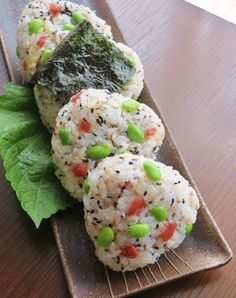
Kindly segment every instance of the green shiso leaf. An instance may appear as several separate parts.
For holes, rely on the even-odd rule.
[[[18,112],[24,110],[22,111],[27,111],[33,112],[37,111],[37,106],[36,108],[35,101],[33,91],[31,88],[22,87],[12,83],[9,83],[4,86],[5,94],[0,96],[0,108],[11,110]]]
[[[132,76],[135,70],[134,65],[123,54],[114,43],[110,41],[100,33],[96,31],[88,21],[84,20],[74,29],[56,49],[46,63],[39,67],[31,82],[48,88],[59,98],[64,102],[68,102],[69,98],[84,88],[107,89],[112,92],[117,92],[121,91],[122,87],[128,83]]]
[[[0,96],[0,150],[6,172],[6,176],[15,191],[23,209],[27,212],[38,228],[43,218],[48,218],[59,210],[63,210],[72,205],[72,201],[68,193],[62,187],[54,174],[54,169],[51,154],[50,136],[41,123],[39,116],[36,111],[36,105],[33,93],[31,88],[22,87],[11,83],[6,85],[4,95]]]

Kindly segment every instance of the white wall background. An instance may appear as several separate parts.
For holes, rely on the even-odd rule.
[[[185,0],[185,1],[193,4],[206,10],[234,24],[236,24],[236,0]]]

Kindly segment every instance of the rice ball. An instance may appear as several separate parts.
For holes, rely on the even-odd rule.
[[[87,175],[88,171],[94,169],[100,160],[111,155],[122,153],[126,151],[139,155],[141,154],[147,157],[155,158],[164,137],[165,131],[161,120],[155,112],[146,105],[124,96],[117,93],[110,93],[106,90],[88,89],[82,91],[71,98],[70,102],[61,109],[58,115],[52,138],[53,159],[57,167],[56,174],[62,184],[70,193],[75,198],[81,201],[83,196],[83,184]]]
[[[87,192],[83,197],[86,229],[95,247],[98,259],[115,271],[129,271],[155,263],[161,255],[166,251],[177,248],[191,231],[196,219],[199,201],[195,191],[184,177],[176,170],[171,167],[144,157],[130,154],[123,154],[107,158],[101,161],[96,168],[89,173],[87,180]]]
[[[36,70],[43,53],[49,49],[53,51],[70,32],[71,28],[65,25],[76,25],[77,19],[82,16],[88,21],[89,21],[96,30],[106,36],[107,38],[112,39],[111,27],[103,20],[95,15],[96,14],[87,7],[68,1],[46,0],[34,0],[27,4],[22,13],[17,25],[17,53],[19,58],[20,70],[25,81],[29,82]],[[77,14],[73,18],[73,13]]]
[[[64,105],[64,102],[57,98],[52,91],[48,88],[35,85],[34,89],[34,93],[41,117],[43,124],[51,131],[55,124],[56,118],[59,111]],[[136,98],[139,96],[143,88],[143,83],[144,75],[143,66],[138,56],[132,49],[125,45],[121,43],[117,43],[116,45],[122,52],[127,59],[133,60],[135,68],[135,71],[129,82],[123,87],[120,93],[125,96]]]

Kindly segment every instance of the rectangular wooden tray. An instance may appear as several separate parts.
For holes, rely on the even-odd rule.
[[[52,220],[52,225],[63,266],[68,284],[69,290],[73,297],[121,297],[129,295],[158,286],[172,280],[174,280],[184,277],[193,273],[221,266],[227,263],[232,257],[232,253],[207,208],[189,172],[164,120],[161,116],[149,91],[146,85],[141,96],[143,102],[149,105],[159,114],[162,119],[166,129],[166,134],[164,143],[158,155],[159,160],[178,169],[183,176],[188,179],[196,190],[201,201],[201,205],[193,232],[184,242],[179,248],[163,255],[156,264],[131,272],[123,274],[113,272],[102,265],[95,257],[93,246],[86,233],[84,226],[82,206],[78,204],[77,206],[67,211],[54,216]],[[1,4],[0,19],[1,29],[1,41],[5,60],[11,81],[21,82],[15,55],[15,47],[16,23],[23,8],[27,1],[25,0],[19,0],[15,1],[5,1]],[[89,0],[91,1],[79,1],[92,9],[96,10],[98,15],[106,20],[112,27],[113,35],[117,41],[124,41],[120,31],[111,13],[110,9],[105,1]]]

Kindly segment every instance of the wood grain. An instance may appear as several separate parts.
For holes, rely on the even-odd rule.
[[[167,122],[173,133],[188,165],[211,211],[234,252],[236,251],[236,239],[234,231],[236,208],[234,203],[235,183],[236,155],[235,150],[236,138],[234,125],[235,121],[235,101],[236,88],[234,71],[236,59],[235,55],[236,43],[235,27],[190,5],[177,0],[160,1],[108,0],[128,44],[134,47],[140,55],[145,66],[146,78]],[[68,295],[49,224],[45,224],[37,233],[27,218],[21,211],[16,200],[8,200],[12,194],[11,186],[1,189],[0,211],[1,210],[0,226],[2,234],[0,240],[0,255],[1,265],[0,294],[4,297],[64,297]],[[235,259],[225,267],[211,272],[203,273],[176,283],[145,293],[145,297],[207,297],[235,297],[236,293],[235,286],[236,268]],[[2,76],[2,60],[1,62],[1,80],[6,81],[6,77]]]

